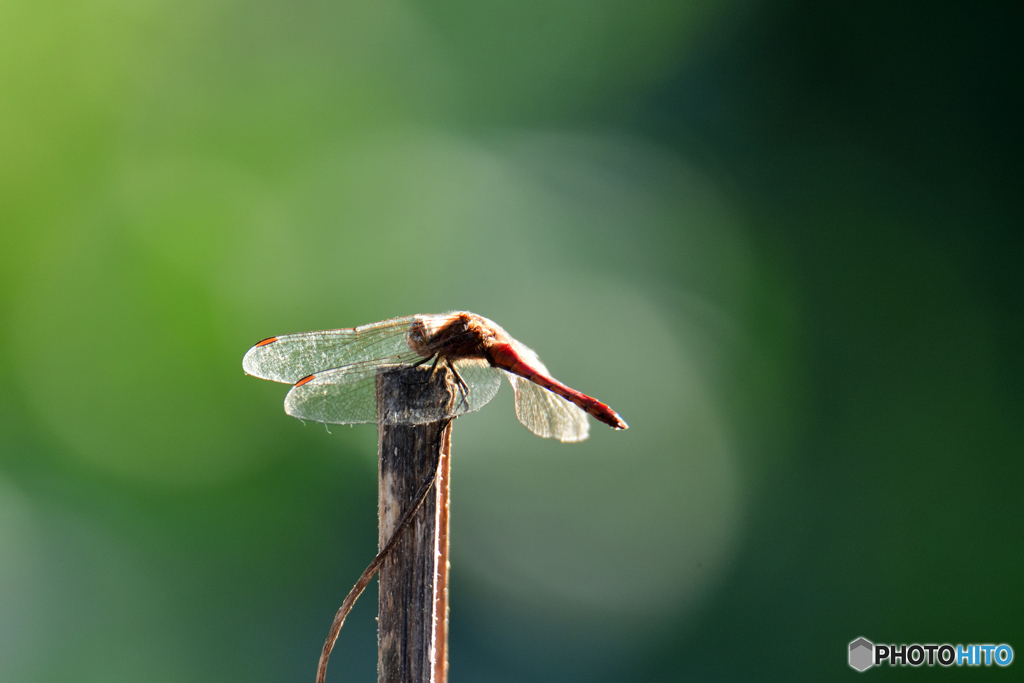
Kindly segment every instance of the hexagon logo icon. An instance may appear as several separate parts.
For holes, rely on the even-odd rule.
[[[862,637],[852,641],[849,645],[849,665],[858,671],[862,672],[869,668],[873,665],[873,643]]]

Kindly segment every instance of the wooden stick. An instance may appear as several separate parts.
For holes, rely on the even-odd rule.
[[[318,664],[316,683],[325,683],[328,659],[346,617],[369,582],[399,544],[407,528],[416,520],[411,546],[415,551],[410,558],[407,552],[397,558],[395,570],[420,566],[421,571],[410,574],[410,581],[400,595],[432,596],[428,604],[421,599],[420,611],[415,612],[407,600],[385,600],[385,577],[382,571],[379,616],[379,683],[399,681],[447,683],[448,567],[448,497],[450,465],[450,421],[403,427],[385,424],[386,417],[379,426],[379,551],[346,597],[334,618]],[[377,379],[378,416],[394,415],[423,408],[432,402],[450,408],[455,397],[454,384],[448,369],[407,368],[380,374]],[[423,471],[424,467],[416,465],[426,465],[427,475],[412,497],[402,495],[403,484],[410,483],[415,474],[405,470]],[[405,632],[423,633],[422,624],[430,624],[429,640],[401,641],[403,626]],[[402,584],[402,577],[392,570],[387,584]],[[412,678],[415,662],[428,677]],[[385,677],[385,639],[388,644],[389,677]],[[413,576],[429,579],[429,584],[412,585]],[[404,506],[400,521],[392,525],[398,506]],[[388,493],[385,497],[385,471],[389,473]],[[385,632],[385,621],[398,626]],[[433,511],[422,509],[429,500]],[[398,643],[399,658],[392,652]],[[422,659],[425,652],[428,656],[425,668]],[[429,548],[434,550],[428,556],[422,553]],[[385,467],[385,453],[391,454]],[[392,609],[395,604],[406,609]]]
[[[418,505],[418,510],[381,564],[379,580],[378,683],[447,683],[447,610],[448,485],[450,442],[450,422],[421,424],[387,424],[389,416],[443,406],[451,410],[458,392],[447,368],[439,367],[433,373],[430,368],[402,369],[378,375],[378,414],[383,417],[379,432],[379,545],[385,548],[401,526],[400,521],[406,511]],[[433,478],[433,485],[420,506],[418,497],[423,481]]]

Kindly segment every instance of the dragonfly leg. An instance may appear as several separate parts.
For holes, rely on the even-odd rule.
[[[460,392],[462,395],[461,401],[456,409],[456,412],[466,403],[469,391],[469,387],[451,362],[446,359],[446,364],[453,374],[456,380],[456,384],[459,386]]]
[[[416,362],[411,365],[411,367],[418,367],[429,361],[433,360],[436,366],[437,360],[437,355],[435,354],[434,356],[430,356],[423,358]]]
[[[440,357],[436,354],[433,356],[424,358],[411,365],[410,367],[415,368],[421,366],[429,361],[433,360],[430,372],[427,378],[422,381],[418,380],[411,382],[416,384],[429,382],[432,378]]]

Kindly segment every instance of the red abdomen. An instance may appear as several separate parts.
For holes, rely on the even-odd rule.
[[[617,413],[605,404],[570,387],[540,372],[529,364],[512,346],[506,343],[492,344],[490,348],[490,359],[493,365],[521,377],[555,393],[578,406],[597,419],[617,429],[625,429],[629,427]]]

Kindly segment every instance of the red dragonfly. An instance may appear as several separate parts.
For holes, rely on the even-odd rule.
[[[462,311],[441,314],[424,314],[390,319],[360,327],[286,335],[262,340],[247,352],[242,362],[246,373],[263,379],[294,384],[285,399],[285,411],[293,416],[325,423],[346,424],[377,422],[376,377],[380,370],[421,365],[430,362],[443,365],[452,371],[461,394],[454,407],[442,414],[438,408],[412,408],[400,415],[388,417],[389,422],[407,424],[434,422],[479,409],[493,398],[498,388],[502,371],[514,388],[516,413],[520,422],[535,434],[565,442],[580,441],[588,437],[587,413],[618,430],[629,427],[611,407],[553,379],[534,351],[514,339],[496,323],[472,313]]]

